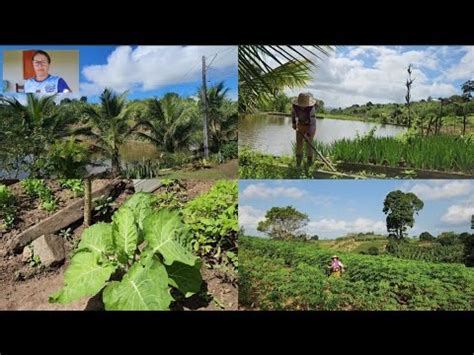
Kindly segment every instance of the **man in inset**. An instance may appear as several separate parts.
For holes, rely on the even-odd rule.
[[[29,79],[25,83],[25,93],[55,94],[58,93],[70,93],[71,91],[65,80],[60,77],[49,74],[51,59],[50,55],[46,52],[42,50],[37,50],[34,54],[32,59],[35,76]]]

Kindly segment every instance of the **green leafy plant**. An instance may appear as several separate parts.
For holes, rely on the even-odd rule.
[[[57,206],[57,202],[54,196],[53,191],[47,186],[44,180],[40,179],[25,179],[20,182],[21,185],[25,190],[28,195],[33,198],[37,198],[38,197],[41,201],[41,207],[49,212],[56,210]]]
[[[58,141],[51,145],[47,157],[47,169],[51,175],[55,175],[61,178],[75,178],[83,176],[86,172],[86,166],[89,162],[90,154],[87,147],[83,144],[75,142],[74,138]]]
[[[50,200],[42,202],[41,207],[43,209],[49,212],[54,212],[58,207],[56,200]]]
[[[168,310],[173,299],[170,290],[174,289],[187,298],[200,290],[202,281],[200,273],[201,261],[190,252],[189,233],[177,213],[164,209],[158,212],[152,210],[153,198],[148,193],[137,193],[122,205],[114,214],[112,224],[98,223],[86,229],[65,273],[65,286],[49,298],[52,303],[68,303],[86,296],[93,296],[101,292],[106,310]]]
[[[33,254],[31,258],[30,257],[29,265],[32,267],[36,267],[41,266],[41,262],[40,258],[37,254]]]
[[[4,221],[0,224],[0,228],[2,224],[3,224],[7,230],[11,229],[15,222],[16,215],[15,198],[14,196],[6,185],[0,184],[0,221]]]
[[[222,146],[221,151],[224,160],[226,160],[233,159],[238,157],[238,145],[237,141],[232,141],[227,143]]]
[[[182,209],[187,199],[187,194],[185,186],[178,180],[174,179],[162,179],[161,182],[162,185],[159,191],[155,196],[155,205],[159,208],[178,209]]]
[[[65,240],[69,242],[72,242],[73,238],[73,235],[72,230],[69,226],[69,228],[60,230],[58,234],[61,237]]]
[[[75,197],[79,197],[83,196],[84,192],[84,188],[83,181],[80,179],[59,179],[58,182],[62,189],[70,189],[73,193]]]
[[[237,251],[236,239],[239,229],[238,225],[237,192],[237,185],[235,181],[228,181],[224,180],[218,182],[212,187],[210,191],[202,195],[187,203],[183,211],[184,221],[189,227],[192,233],[192,244],[195,251],[200,255],[211,259],[213,263],[221,263],[226,253]],[[232,263],[232,258],[228,260]]]
[[[41,260],[38,254],[35,253],[32,243],[28,246],[29,250],[30,248],[31,254],[27,260],[24,262],[27,262],[30,267],[39,267],[43,264],[41,264]]]
[[[93,201],[95,205],[94,209],[98,215],[102,216],[106,216],[110,214],[113,210],[114,206],[113,202],[113,198],[111,196],[107,197],[105,195],[101,195],[101,196]]]

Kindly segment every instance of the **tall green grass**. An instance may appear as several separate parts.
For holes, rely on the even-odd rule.
[[[474,138],[441,135],[424,137],[418,136],[413,136],[407,139],[403,139],[395,137],[376,137],[369,135],[350,140],[342,139],[330,145],[326,145],[315,141],[315,145],[324,155],[328,155],[335,160],[347,162],[374,164],[392,166],[404,166],[411,168],[434,170],[463,172],[470,173],[474,172]]]

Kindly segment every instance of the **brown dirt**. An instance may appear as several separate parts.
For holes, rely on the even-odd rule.
[[[210,190],[214,184],[215,182],[216,181],[208,180],[186,180],[185,179],[184,184],[186,188],[187,195],[189,200],[193,199],[202,194]]]
[[[203,310],[238,310],[238,288],[236,282],[227,282],[224,275],[219,271],[211,269],[203,268],[202,275],[207,285],[207,291],[214,297],[207,307],[200,309]]]
[[[25,280],[19,280],[15,278],[15,269],[20,270],[25,275],[34,272],[33,268],[23,265],[21,261],[21,256],[16,256],[8,262],[8,267],[6,271],[10,276],[9,280],[2,279],[3,286],[0,292],[0,310],[84,310],[89,309],[93,310],[97,308],[94,298],[86,297],[73,303],[65,305],[57,304],[52,304],[48,302],[48,297],[63,286],[63,279],[67,264],[65,264],[58,268],[45,271],[38,271]],[[203,266],[202,273],[204,284],[204,289],[212,296],[207,299],[197,296],[192,298],[183,305],[186,310],[238,310],[238,293],[236,285],[226,282],[218,271],[208,269]],[[2,271],[6,265],[3,262]]]
[[[238,166],[238,159],[233,159],[218,166],[217,165],[217,169],[218,169],[224,173],[227,178],[231,179],[235,179],[237,178]]]
[[[57,202],[58,207],[56,211],[52,212],[49,212],[41,208],[41,202],[39,198],[32,198],[28,196],[22,186],[18,182],[8,187],[17,199],[17,211],[15,228],[7,233],[0,234],[0,250],[11,239],[33,225],[50,216],[59,210],[79,200],[82,197],[75,197],[70,189],[61,189],[58,182],[55,180],[47,180],[46,182],[48,186],[53,192]],[[100,188],[106,185],[109,180],[94,180],[92,184],[92,190]]]

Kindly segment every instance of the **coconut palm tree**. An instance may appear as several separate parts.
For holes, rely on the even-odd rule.
[[[135,134],[141,137],[167,152],[172,153],[182,149],[188,149],[191,144],[194,143],[192,138],[194,132],[198,127],[199,123],[197,119],[198,114],[196,105],[194,101],[185,100],[175,93],[168,93],[161,99],[155,99],[148,101],[148,112],[138,120],[137,126],[145,128],[147,132],[140,131]]]
[[[30,93],[26,95],[26,104],[21,103],[16,97],[4,97],[0,98],[1,107],[3,116],[8,118],[8,124],[2,125],[2,136],[0,140],[0,148],[4,152],[14,151],[17,156],[17,161],[24,161],[30,171],[30,175],[39,176],[43,164],[44,158],[49,150],[49,147],[56,141],[71,134],[71,126],[76,120],[75,116],[66,114],[56,105],[55,101],[56,95],[48,96],[37,96]]]
[[[332,48],[331,46],[290,46],[272,45],[268,46],[260,45],[241,45],[239,48],[238,63],[239,73],[239,112],[251,112],[255,111],[259,103],[267,101],[286,88],[291,88],[304,86],[310,80],[310,72],[312,68],[316,67],[316,60],[328,55]]]
[[[106,88],[100,97],[100,104],[98,107],[89,105],[84,108],[84,113],[88,122],[86,127],[79,128],[75,132],[76,135],[82,134],[92,138],[91,148],[95,149],[111,159],[112,171],[112,176],[117,176],[120,174],[121,166],[119,148],[136,129],[137,125],[129,125],[132,118],[129,110],[126,105],[126,99],[127,91],[121,94],[117,94]]]
[[[224,82],[219,82],[219,83],[211,87],[207,91],[207,95],[209,124],[208,124],[210,148],[212,152],[217,153],[225,142],[237,139],[237,109],[236,104],[227,98],[227,96],[229,89],[224,87]],[[202,111],[204,109],[202,100],[198,102]],[[202,87],[197,95],[202,98]]]

